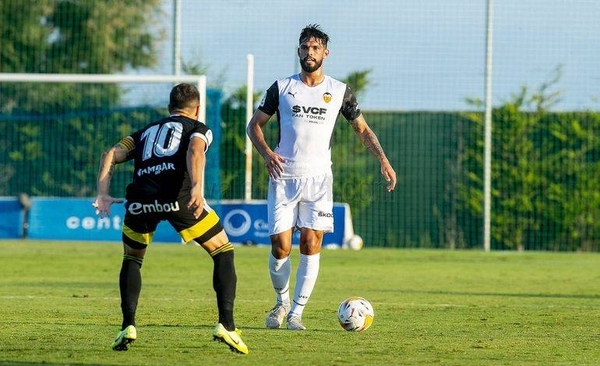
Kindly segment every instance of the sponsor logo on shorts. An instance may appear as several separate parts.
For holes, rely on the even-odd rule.
[[[318,212],[318,217],[322,217],[333,218],[333,213],[329,213],[321,211]]]
[[[133,202],[129,205],[127,209],[130,214],[135,215],[153,213],[172,212],[181,210],[177,201],[173,202],[169,202],[163,203],[156,200],[152,203],[147,203]]]

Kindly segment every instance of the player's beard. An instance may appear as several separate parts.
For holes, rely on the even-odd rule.
[[[307,62],[307,58],[303,59],[301,59],[300,62],[301,67],[304,72],[311,73],[315,71],[320,68],[322,64],[322,60],[318,61],[320,60],[313,59],[314,65],[312,66],[308,65]]]

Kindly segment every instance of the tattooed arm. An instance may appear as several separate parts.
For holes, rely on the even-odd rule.
[[[110,196],[109,191],[112,178],[116,164],[122,163],[128,160],[128,154],[133,148],[133,140],[129,137],[122,140],[107,151],[103,153],[100,160],[97,181],[97,196],[95,201],[92,205],[96,208],[96,212],[102,219],[105,215],[110,216],[110,206],[114,203],[122,203],[123,199],[116,199]]]
[[[351,125],[354,131],[359,137],[364,146],[368,149],[370,153],[376,157],[379,161],[381,166],[381,173],[387,182],[387,189],[390,193],[394,188],[396,184],[396,174],[385,154],[375,134],[368,125],[362,114],[359,115],[359,116],[350,122]]]

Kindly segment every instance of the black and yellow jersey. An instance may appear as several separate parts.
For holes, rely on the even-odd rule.
[[[134,168],[132,182],[128,185],[126,195],[127,200],[177,199],[183,191],[190,191],[190,179],[187,170],[186,156],[189,144],[192,138],[202,138],[206,143],[206,150],[212,142],[212,132],[205,124],[190,118],[178,115],[174,115],[169,117],[153,122],[122,140],[120,144],[128,150],[128,159],[134,159]]]

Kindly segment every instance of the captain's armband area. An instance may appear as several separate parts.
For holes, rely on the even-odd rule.
[[[135,145],[133,139],[129,136],[127,136],[119,141],[116,145],[118,147],[119,147],[124,150],[128,153],[134,149]]]
[[[115,148],[120,149],[125,153],[126,159],[127,160],[131,159],[132,158],[132,154],[135,148],[135,144],[133,139],[131,136],[127,136],[119,141],[115,146]]]

